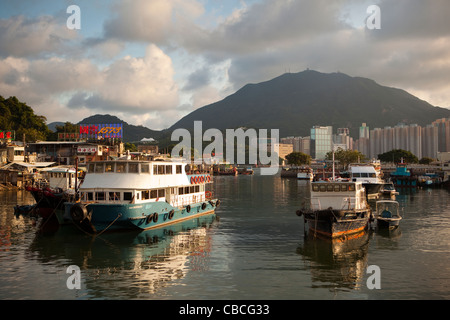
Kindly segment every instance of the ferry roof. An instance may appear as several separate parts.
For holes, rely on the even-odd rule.
[[[376,173],[376,172],[375,168],[371,165],[368,165],[364,166],[352,166],[351,168],[351,172],[355,173],[370,172]]]

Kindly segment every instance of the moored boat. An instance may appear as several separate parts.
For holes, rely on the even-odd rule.
[[[206,190],[206,185],[211,182],[211,176],[207,174],[194,174],[188,175],[185,170],[186,164],[181,162],[161,161],[116,160],[114,161],[102,161],[90,163],[83,183],[80,187],[80,201],[65,204],[65,217],[72,220],[75,224],[86,232],[93,233],[121,229],[136,229],[145,230],[160,227],[214,212],[216,207],[220,204],[220,200],[212,198],[212,192]]]
[[[399,212],[399,202],[392,200],[380,200],[376,202],[376,212],[374,216],[377,222],[377,226],[381,228],[386,228],[393,229],[398,227],[400,222],[402,218]]]
[[[313,234],[319,234],[327,237],[334,238],[345,236],[363,231],[367,228],[371,210],[367,202],[365,194],[365,189],[361,182],[354,182],[332,181],[328,182],[320,181],[311,183],[311,196],[309,208],[303,208],[297,211],[297,215],[303,216]]]
[[[390,178],[393,183],[395,187],[406,188],[415,188],[418,186],[417,182],[417,178],[412,175],[410,170],[408,170],[407,165],[407,164],[402,161],[400,162],[402,163],[398,163],[396,167],[396,171],[390,173]]]
[[[60,166],[42,170],[41,173],[43,178],[26,187],[26,190],[31,193],[36,202],[35,206],[35,210],[39,216],[46,220],[49,219],[53,219],[58,220],[59,223],[63,223],[62,218],[64,211],[64,203],[68,201],[73,201],[75,194],[76,185],[79,183],[77,168]]]
[[[387,197],[394,197],[399,194],[396,190],[393,183],[392,182],[388,182],[384,184],[380,191],[381,195],[383,195]]]
[[[366,190],[366,196],[370,199],[374,199],[378,198],[381,190],[384,184],[384,182],[381,176],[381,168],[379,162],[371,162],[373,163],[361,164],[352,164],[349,166],[350,172],[350,177],[352,181],[358,181],[362,182]]]
[[[310,168],[301,168],[297,173],[297,178],[298,180],[302,180],[313,181],[314,177],[313,170]]]

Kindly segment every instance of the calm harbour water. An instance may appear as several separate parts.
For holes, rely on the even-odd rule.
[[[15,217],[13,207],[17,204],[32,204],[34,199],[26,191],[0,192],[0,299],[43,299],[88,300],[92,299],[199,300],[246,300],[349,299],[450,299],[450,192],[444,189],[419,190],[400,194],[397,198],[403,211],[404,218],[396,232],[370,231],[346,242],[333,242],[305,237],[303,218],[297,217],[295,212],[308,195],[307,183],[293,179],[256,175],[233,177],[214,177],[213,191],[222,202],[215,214],[159,231],[105,233],[95,238],[80,233],[71,226],[62,227],[52,233],[39,234],[37,224],[29,217]],[[77,265],[81,270],[81,288],[69,290],[66,282],[70,275],[66,269],[71,265]],[[376,264],[380,269],[381,289],[369,289],[367,267]]]

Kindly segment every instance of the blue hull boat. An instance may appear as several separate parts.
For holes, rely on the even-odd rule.
[[[211,176],[207,174],[187,174],[185,170],[186,164],[181,162],[160,161],[115,160],[107,161],[93,162],[89,164],[86,176],[79,190],[79,201],[73,202],[65,202],[64,207],[64,220],[69,220],[86,233],[93,234],[110,230],[129,229],[148,230],[176,223],[200,216],[213,213],[221,201],[212,197],[212,192],[206,190],[207,184],[211,183]]]

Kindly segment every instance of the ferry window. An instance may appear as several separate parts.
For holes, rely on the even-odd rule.
[[[172,165],[166,165],[165,168],[165,173],[168,174],[172,174]]]
[[[351,184],[350,186],[349,184],[349,191],[355,191],[355,185]]]
[[[165,172],[165,166],[161,165],[156,166],[158,167],[158,173],[159,175],[163,175]]]
[[[97,200],[100,201],[104,201],[105,199],[105,192],[98,192],[96,193],[97,197]]]
[[[196,186],[195,187],[195,192],[200,192],[200,186],[198,185]]]
[[[109,163],[105,164],[105,172],[114,172],[114,164],[112,163]]]
[[[191,186],[190,189],[190,193],[195,193],[195,186]]]
[[[151,190],[150,193],[150,198],[152,199],[157,198],[158,195],[157,190]]]
[[[124,201],[131,201],[132,199],[132,193],[130,192],[124,192],[123,197],[124,195]]]
[[[361,177],[368,177],[368,173],[361,173]]]
[[[335,185],[334,187],[334,191],[337,192],[341,191],[340,190],[340,185]]]
[[[149,173],[150,171],[150,169],[149,164],[141,164],[141,173]]]
[[[95,172],[98,173],[103,173],[103,163],[97,163],[95,167]]]
[[[176,174],[181,174],[182,172],[182,166],[180,165],[176,165]]]
[[[109,192],[109,200],[112,201],[116,201],[120,200],[120,194],[117,192]]]
[[[319,186],[317,185],[313,185],[313,188],[312,188],[314,192],[318,192],[319,190]]]
[[[153,165],[153,174],[156,175],[158,174],[157,167],[157,165]]]
[[[185,194],[189,194],[190,192],[190,188],[189,187],[185,187],[184,195]]]
[[[142,192],[136,192],[136,199],[139,200],[140,198],[140,193]]]
[[[369,173],[369,177],[374,178],[376,178],[376,173]]]
[[[333,185],[329,184],[328,186],[327,184],[327,191],[331,192],[332,190],[333,192]]]
[[[131,173],[136,173],[140,172],[138,170],[138,163],[129,163],[128,168],[128,172]]]
[[[159,198],[164,197],[165,197],[165,190],[163,189],[159,189],[158,192],[158,196]]]
[[[90,163],[88,166],[88,171],[90,172],[94,172],[95,166],[95,164],[94,163]]]
[[[343,184],[342,186],[341,184],[341,191],[345,191],[343,192],[348,191],[348,185],[347,184]]]
[[[119,173],[125,173],[126,171],[126,163],[116,163],[116,172]]]
[[[325,192],[326,190],[326,185],[320,185],[320,190],[321,192]]]
[[[361,177],[361,174],[359,173],[354,173],[351,175],[355,178]]]
[[[87,201],[93,201],[93,193],[92,192],[88,192],[87,195]]]
[[[179,196],[180,195],[183,195],[184,193],[184,188],[182,187],[180,187],[178,191]]]
[[[142,200],[150,199],[150,193],[147,189],[146,191],[142,191]]]

